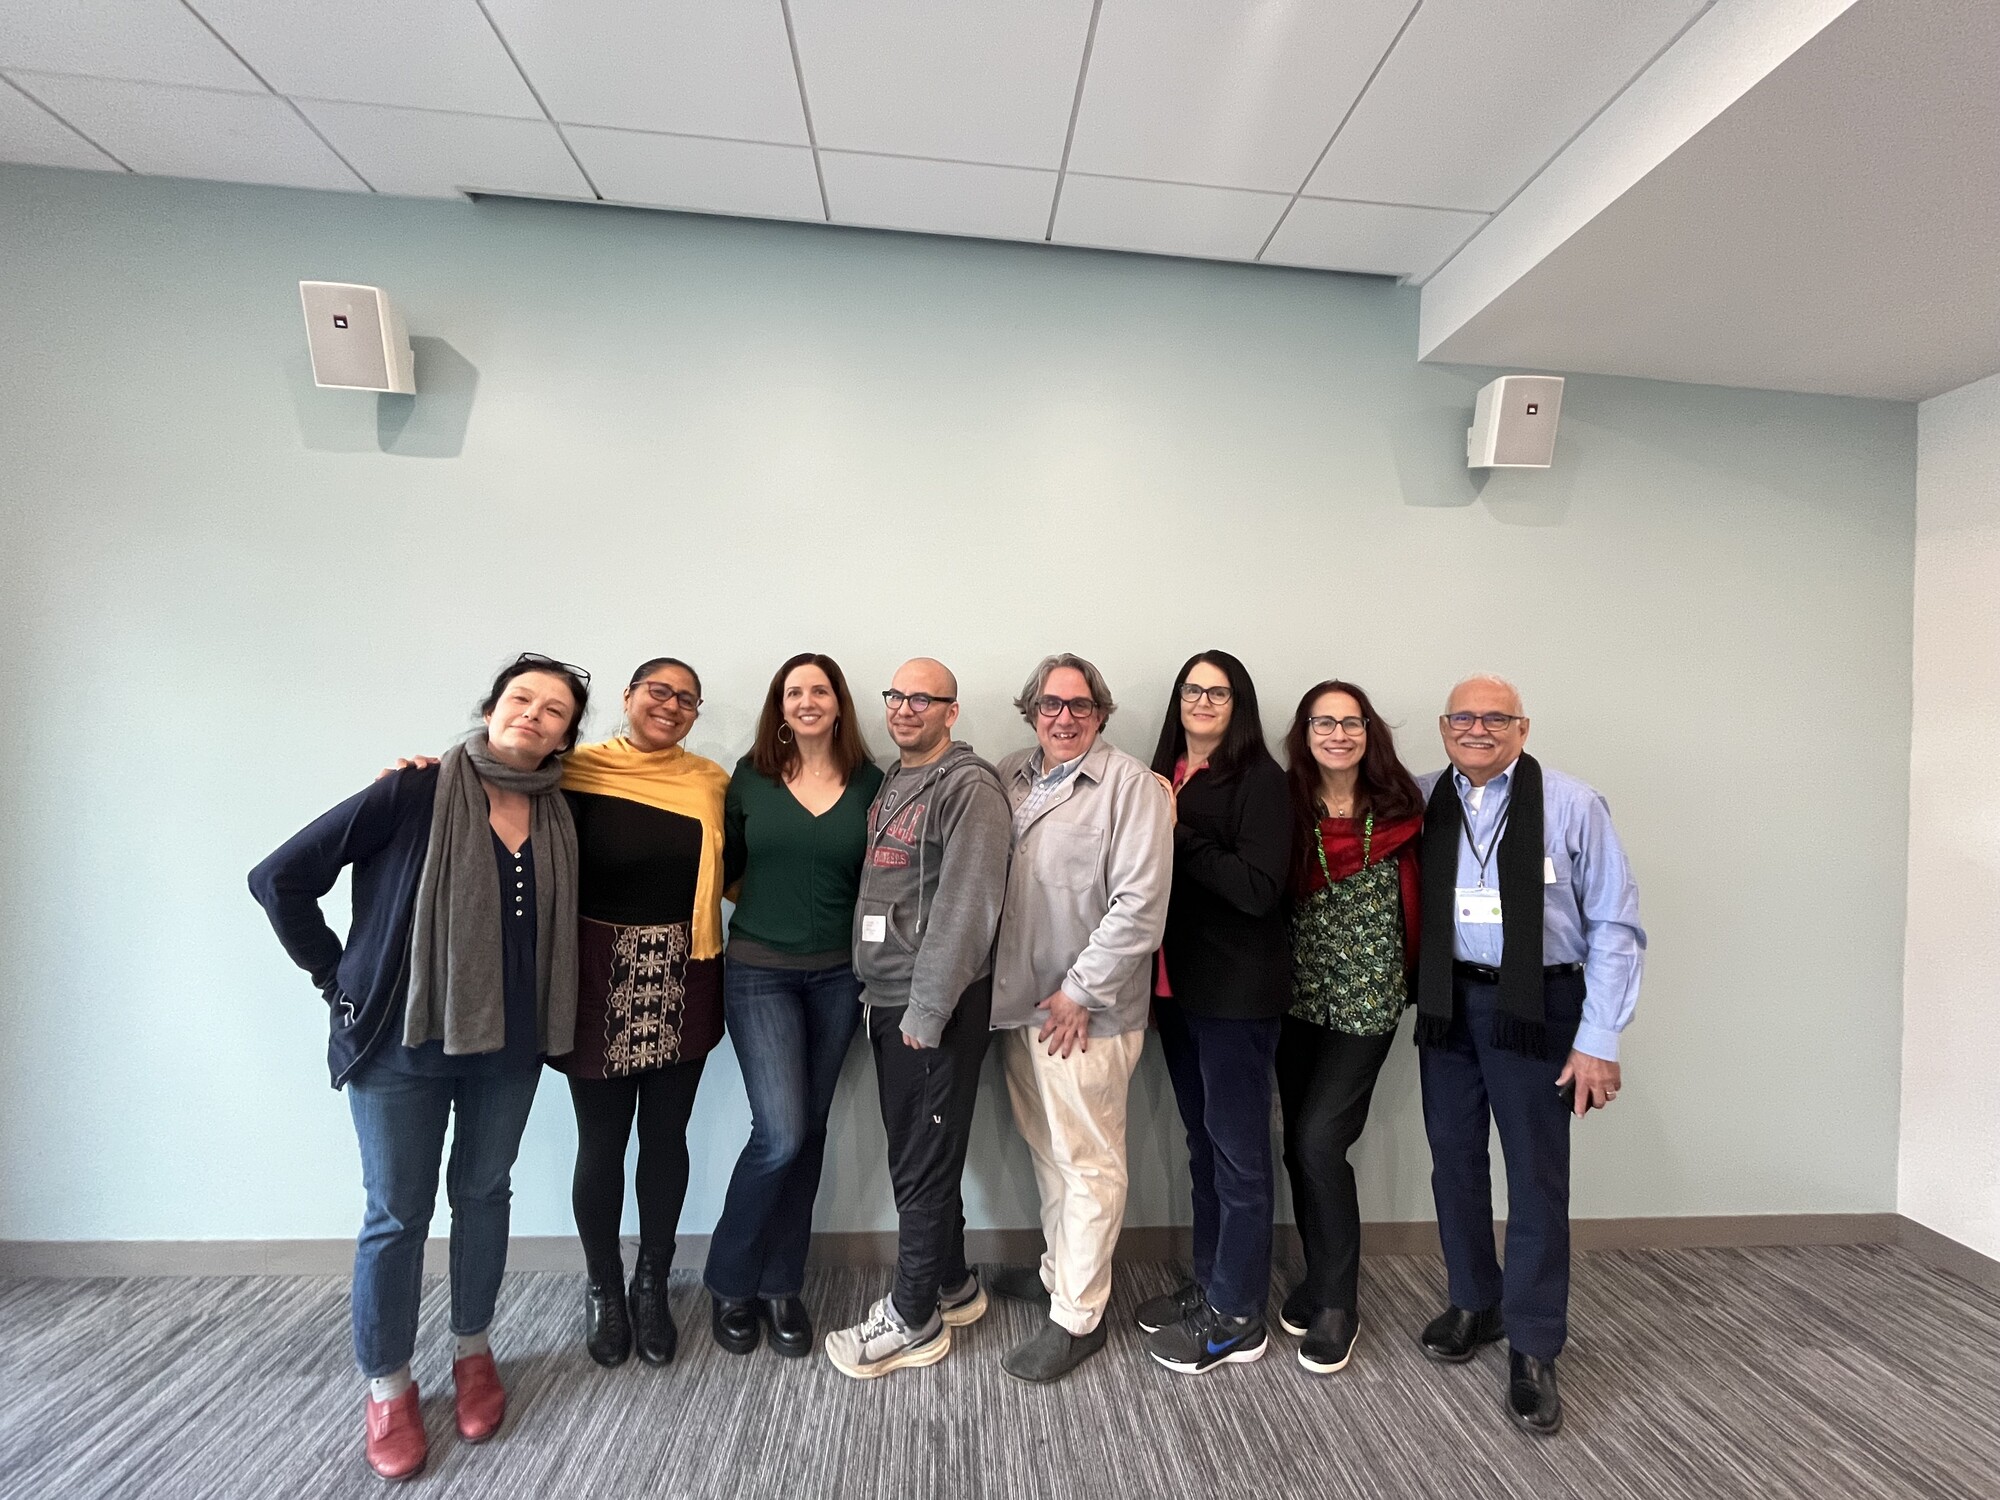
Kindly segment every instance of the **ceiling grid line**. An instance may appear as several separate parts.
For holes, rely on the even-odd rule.
[[[0,73],[0,82],[4,82],[36,108],[40,110],[119,167],[123,171],[129,174],[138,175],[132,167],[44,102],[10,75]]]
[[[1662,45],[1525,180],[1497,207],[1488,214],[1485,222],[1476,228],[1443,260],[1420,279],[1412,278],[1410,284],[1421,287],[1445,269],[1502,213],[1531,186],[1559,159],[1642,77],[1652,68],[1713,8],[1718,0],[1706,0],[1702,7]]]
[[[1254,263],[1260,263],[1314,176],[1352,118],[1422,8],[1424,0],[1416,1],[1337,124],[1325,145],[1304,174],[1299,187],[1292,195],[1252,259]]]
[[[1087,30],[1063,148],[1057,171],[1047,226],[1043,238],[1045,242],[1051,242],[1068,168],[1102,7],[1103,0],[1093,0],[1093,7]]]
[[[182,8],[200,25],[273,97],[278,99],[370,193],[376,192],[375,187],[324,134],[290,97],[276,89],[196,7],[191,0],[180,0]]]
[[[482,16],[540,110],[595,198],[603,202],[604,195],[571,143],[563,126],[556,118],[489,9],[485,0],[474,0]]]
[[[789,0],[779,0],[789,50],[796,80],[802,114],[824,218],[827,223],[833,223],[829,198],[807,91],[791,8]]]

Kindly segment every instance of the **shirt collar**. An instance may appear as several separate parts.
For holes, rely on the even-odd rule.
[[[1518,756],[1486,783],[1484,788],[1475,788],[1459,769],[1452,766],[1451,773],[1455,787],[1462,799],[1471,799],[1476,810],[1483,800],[1486,789],[1493,788],[1510,789],[1512,773],[1518,763]]]

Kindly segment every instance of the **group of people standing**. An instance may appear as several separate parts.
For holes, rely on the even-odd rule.
[[[1303,695],[1274,760],[1249,672],[1228,652],[1205,651],[1178,673],[1150,767],[1101,738],[1117,704],[1095,665],[1066,653],[1039,662],[1015,701],[1037,742],[993,766],[955,738],[957,682],[936,660],[906,662],[882,694],[895,763],[876,767],[842,670],[826,655],[796,655],[772,677],[751,750],[731,773],[682,747],[703,702],[697,673],[674,657],[642,663],[624,691],[625,733],[579,746],[591,679],[581,668],[527,653],[501,672],[481,706],[482,725],[437,761],[409,761],[306,827],[252,872],[251,889],[329,1004],[331,1080],[349,1094],[368,1197],[351,1294],[356,1357],[369,1384],[364,1451],[384,1478],[416,1474],[428,1450],[410,1369],[426,1240],[447,1126],[456,1425],[474,1443],[499,1429],[506,1401],[487,1335],[506,1255],[511,1170],[543,1062],[566,1073],[579,1132],[572,1202],[586,1262],[585,1345],[599,1364],[671,1361],[678,1337],[665,1290],[689,1171],[686,1131],[706,1054],[730,1034],[753,1116],[706,1259],[712,1337],[729,1352],[809,1355],[817,1340],[801,1290],[835,1084],[857,1029],[872,1050],[899,1225],[895,1283],[858,1323],[824,1335],[828,1360],[855,1378],[938,1362],[996,1294],[1039,1305],[1047,1316],[1001,1363],[1017,1379],[1055,1381],[1100,1349],[1127,1189],[1126,1095],[1149,1026],[1157,1027],[1188,1139],[1194,1211],[1192,1280],[1136,1310],[1152,1358],[1190,1374],[1267,1352],[1275,1176],[1269,1126],[1274,1086],[1307,1272],[1277,1316],[1309,1373],[1341,1370],[1356,1343],[1360,1216],[1349,1152],[1405,1007],[1416,1004],[1425,1115],[1452,1304],[1419,1337],[1428,1356],[1457,1363],[1504,1336],[1512,1348],[1505,1408],[1525,1430],[1553,1434],[1562,1419],[1553,1366],[1566,1334],[1569,1122],[1618,1094],[1617,1037],[1633,1011],[1643,945],[1634,886],[1601,797],[1529,757],[1520,696],[1499,678],[1460,682],[1439,722],[1451,769],[1413,779],[1360,686],[1329,679]],[[961,1183],[979,1074],[989,1044],[1000,1047],[1014,1120],[1032,1158],[1046,1248],[1038,1265],[974,1269],[965,1258]],[[1487,1141],[1497,1122],[1511,1189],[1505,1270],[1495,1256]],[[627,1148],[636,1123],[639,1246],[629,1285],[619,1241]],[[351,865],[354,921],[343,945],[317,904]]]

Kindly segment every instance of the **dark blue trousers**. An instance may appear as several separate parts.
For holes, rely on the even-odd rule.
[[[1456,1019],[1445,1044],[1420,1048],[1420,1071],[1426,1128],[1433,1159],[1432,1184],[1452,1304],[1474,1312],[1500,1305],[1509,1345],[1536,1359],[1553,1359],[1566,1343],[1569,1282],[1569,1163],[1571,1114],[1558,1097],[1555,1081],[1567,1060],[1584,999],[1581,974],[1548,975],[1544,988],[1550,1043],[1548,1060],[1532,1059],[1495,1046],[1490,1038],[1498,1001],[1498,985],[1461,975],[1454,978]],[[1495,1124],[1501,1141],[1509,1195],[1504,1271],[1495,1253],[1489,1139]]]
[[[1280,1019],[1213,1019],[1189,1013],[1170,998],[1155,1000],[1155,1016],[1188,1141],[1193,1212],[1193,1275],[1215,1310],[1231,1317],[1262,1316],[1269,1296],[1274,1212],[1274,1171],[1271,1146],[1271,1109]]]

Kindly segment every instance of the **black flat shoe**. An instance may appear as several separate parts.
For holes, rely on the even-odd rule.
[[[632,1330],[628,1315],[621,1275],[620,1283],[608,1284],[592,1281],[587,1283],[585,1298],[586,1324],[586,1348],[592,1359],[601,1366],[609,1368],[622,1364],[629,1356],[632,1345]]]
[[[756,1301],[752,1299],[725,1297],[712,1293],[711,1330],[715,1342],[728,1353],[746,1355],[754,1351],[760,1342],[760,1325]]]
[[[1560,1431],[1563,1418],[1562,1403],[1557,1383],[1554,1360],[1539,1360],[1513,1349],[1510,1353],[1510,1374],[1506,1402],[1508,1414],[1518,1428],[1539,1437],[1552,1437]]]
[[[649,1257],[642,1251],[634,1271],[629,1292],[629,1305],[635,1344],[640,1360],[657,1366],[671,1363],[677,1348],[678,1331],[671,1314],[669,1295],[670,1259]]]
[[[1420,1336],[1420,1342],[1426,1355],[1435,1361],[1455,1364],[1469,1361],[1479,1346],[1496,1342],[1503,1336],[1501,1309],[1496,1306],[1479,1312],[1472,1312],[1453,1306],[1427,1325]]]
[[[761,1299],[761,1310],[770,1327],[770,1340],[773,1351],[785,1357],[803,1357],[811,1353],[815,1342],[813,1325],[802,1301],[796,1296]]]
[[[1287,1295],[1282,1303],[1279,1318],[1280,1325],[1284,1332],[1296,1338],[1304,1337],[1315,1316],[1321,1310],[1315,1305],[1307,1284],[1302,1282]]]

